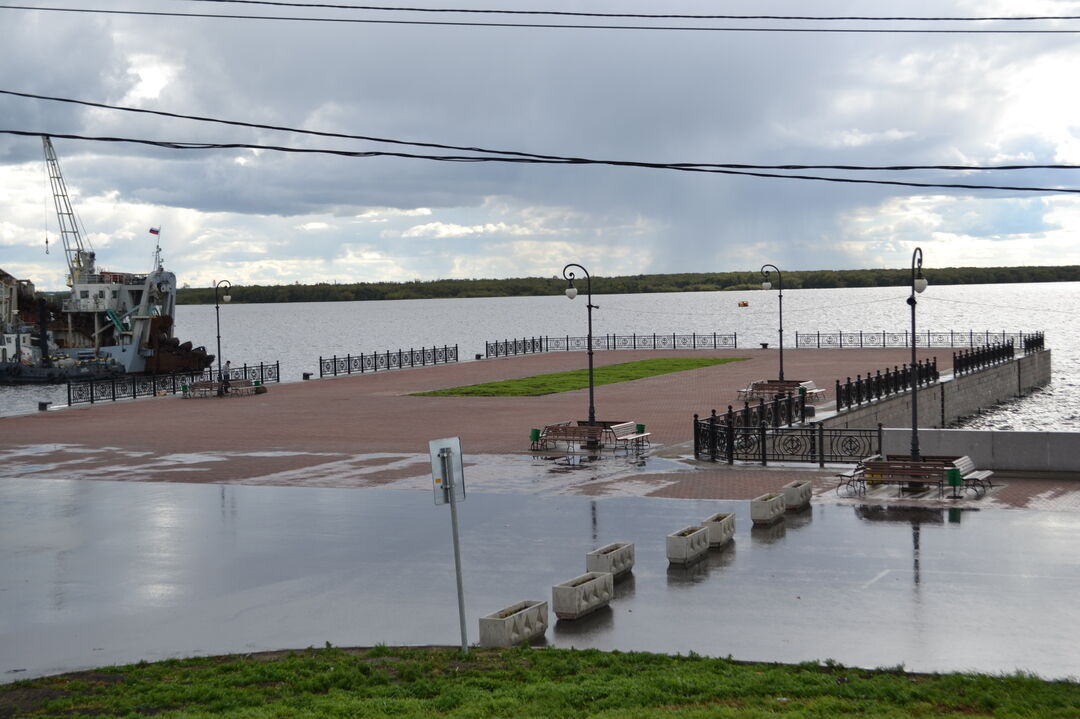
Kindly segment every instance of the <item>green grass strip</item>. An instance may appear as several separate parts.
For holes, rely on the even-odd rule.
[[[270,654],[177,660],[109,668],[0,685],[0,717],[156,717],[160,719],[235,717],[246,719],[352,717],[408,719],[494,717],[566,718],[785,718],[1007,718],[1074,719],[1080,715],[1080,685],[1074,682],[1049,682],[1025,675],[908,674],[902,668],[871,670],[846,668],[833,662],[792,665],[750,664],[714,658],[547,648],[474,649],[466,656],[453,649],[379,647],[365,650],[322,649]]]
[[[538,396],[583,389],[589,386],[587,369],[538,375],[517,379],[492,382],[418,393],[413,396],[525,397]],[[739,361],[746,358],[692,358],[658,358],[617,364],[594,368],[594,386],[623,382]]]

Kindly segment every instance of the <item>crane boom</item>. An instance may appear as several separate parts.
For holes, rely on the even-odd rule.
[[[49,136],[42,135],[46,167],[48,172],[62,240],[69,270],[68,286],[84,281],[84,277],[95,274],[95,253],[88,240],[84,241],[79,231],[77,219],[72,208],[56,154]]]

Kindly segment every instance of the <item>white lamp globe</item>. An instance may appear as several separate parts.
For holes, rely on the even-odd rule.
[[[913,287],[916,293],[920,293],[924,292],[928,285],[928,281],[922,277],[917,277],[913,283]]]
[[[565,293],[568,298],[572,300],[577,296],[578,292],[577,288],[573,286],[569,286],[571,287],[566,288]]]

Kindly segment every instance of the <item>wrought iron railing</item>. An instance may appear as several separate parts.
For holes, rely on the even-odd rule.
[[[858,375],[854,381],[848,376],[844,382],[836,379],[836,410],[840,412],[867,403],[905,392],[911,389],[913,381],[920,387],[930,385],[940,380],[936,357],[929,360],[919,360],[914,367],[905,364],[898,368],[879,370],[872,375],[868,372],[866,376]]]
[[[797,427],[769,427],[763,423],[753,426],[739,426],[719,421],[725,416],[714,414],[704,419],[694,418],[694,449],[696,458],[731,463],[738,461],[753,461],[766,465],[769,461],[815,463],[823,467],[827,462],[838,463],[856,462],[869,456],[881,453],[883,431],[880,423],[876,429],[854,428],[825,428],[821,422]]]
[[[953,353],[953,368],[954,376],[958,377],[1008,362],[1012,361],[1014,357],[1014,344],[1010,341],[1005,343],[985,346]]]
[[[681,334],[652,334],[611,335],[593,335],[592,350],[649,349],[737,349],[737,334],[702,333]],[[559,351],[583,351],[589,348],[588,337],[561,336],[557,337],[543,336],[487,342],[485,353],[486,358]]]
[[[70,380],[67,384],[68,405],[89,404],[100,402],[180,393],[186,385],[201,381],[217,381],[219,376],[216,368],[208,368],[200,372],[186,372],[152,375],[115,375],[108,377],[83,380]],[[280,382],[280,362],[233,366],[229,369],[229,377],[233,380],[248,379],[263,383]]]
[[[1023,335],[1022,342],[1023,352],[1026,355],[1045,350],[1045,337],[1042,331]]]
[[[911,332],[907,331],[890,332],[884,331],[858,331],[844,332],[816,332],[804,333],[796,332],[796,348],[851,348],[910,347]],[[1022,332],[960,331],[955,330],[937,331],[928,330],[916,333],[915,346],[928,347],[973,347],[995,343],[1002,343],[1012,340],[1018,342],[1026,335]]]
[[[459,362],[458,345],[391,351],[319,358],[319,377],[347,375],[427,366]]]

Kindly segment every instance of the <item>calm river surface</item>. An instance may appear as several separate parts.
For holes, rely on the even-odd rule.
[[[283,382],[300,381],[303,372],[318,373],[318,357],[457,344],[462,362],[484,353],[485,341],[537,336],[583,336],[586,332],[586,302],[583,294],[571,302],[561,294],[562,284],[554,280],[552,297],[490,298],[279,304],[230,304],[221,307],[222,355],[236,364],[280,361]],[[918,299],[918,331],[1046,331],[1047,346],[1053,351],[1053,378],[1050,387],[1024,399],[988,412],[965,425],[976,428],[1080,431],[1080,341],[1075,330],[1075,318],[1080,308],[1080,283],[932,286]],[[760,342],[776,343],[777,291],[674,293],[594,296],[594,334],[737,333],[740,347],[757,347]],[[796,332],[902,331],[910,328],[909,290],[904,287],[784,290],[785,347],[794,347]],[[214,306],[178,306],[177,336],[216,353]],[[65,387],[0,387],[0,416],[36,411],[38,400],[66,404]]]

